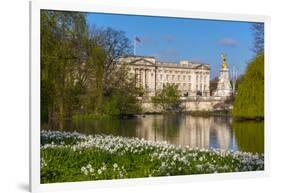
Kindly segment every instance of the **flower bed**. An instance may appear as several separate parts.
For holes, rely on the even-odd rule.
[[[264,155],[256,154],[234,151],[236,152],[213,149],[197,149],[177,146],[161,142],[154,142],[141,139],[102,135],[88,136],[74,132],[75,133],[52,131],[41,131],[41,183],[67,182],[93,180],[132,178],[161,176],[200,174],[230,172],[236,172],[264,170]]]

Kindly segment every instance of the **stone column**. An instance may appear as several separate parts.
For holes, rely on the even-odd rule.
[[[137,69],[135,67],[134,71],[135,69],[135,86],[138,87],[138,78]]]
[[[155,80],[154,85],[154,96],[156,94],[157,84],[157,67],[155,67],[154,72],[155,70],[154,77],[154,82]]]
[[[144,88],[147,89],[147,72],[146,74],[147,70],[148,69],[144,69]]]
[[[143,87],[143,76],[142,69],[139,70],[140,74],[140,87],[144,88]]]

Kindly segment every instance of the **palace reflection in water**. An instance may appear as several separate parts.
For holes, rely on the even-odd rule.
[[[70,131],[75,131],[88,134],[110,134],[118,136],[133,137],[143,138],[147,140],[156,141],[166,141],[169,143],[177,145],[204,148],[214,148],[245,151],[250,152],[256,152],[263,153],[264,149],[264,122],[233,122],[231,117],[195,117],[187,115],[176,114],[174,115],[151,115],[139,116],[136,118],[130,119],[100,120],[79,120],[65,123],[65,130]],[[42,129],[52,129],[49,126]]]
[[[172,115],[164,116],[166,115],[158,115],[156,116],[150,116],[147,118],[141,118],[140,124],[137,127],[137,136],[145,139],[157,141],[166,141],[173,144],[184,146],[203,148],[207,149],[211,147],[215,148],[226,149],[231,149],[236,150],[235,139],[233,139],[232,129],[230,127],[230,118],[212,117],[208,118],[187,116],[182,116],[180,117]]]

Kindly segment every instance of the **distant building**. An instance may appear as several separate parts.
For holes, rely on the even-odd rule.
[[[155,57],[139,56],[127,56],[119,59],[119,63],[126,63],[128,66],[130,75],[135,78],[136,86],[144,88],[147,92],[149,96],[154,96],[157,91],[163,89],[165,84],[173,84],[178,85],[178,88],[182,96],[210,96],[209,81],[210,83],[210,65],[201,63],[195,63],[187,61],[181,61],[178,63],[164,62],[156,61]]]
[[[222,59],[222,64],[219,79],[217,86],[217,88],[215,92],[214,91],[214,96],[221,97],[223,97],[222,98],[231,96],[233,92],[230,82],[229,76],[229,72],[228,65],[226,60],[226,56],[223,54],[221,55]]]

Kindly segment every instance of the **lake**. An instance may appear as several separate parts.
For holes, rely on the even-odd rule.
[[[141,115],[131,119],[96,120],[83,119],[72,121],[66,121],[63,130],[68,131],[75,131],[86,134],[110,134],[118,136],[135,137],[153,141],[166,141],[169,143],[177,145],[201,148],[216,148],[228,150],[237,150],[241,151],[263,153],[264,151],[264,122],[246,121],[241,122],[233,121],[231,117],[196,117],[188,115],[178,114],[168,115]],[[42,129],[56,129],[44,125]]]

